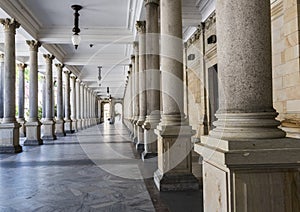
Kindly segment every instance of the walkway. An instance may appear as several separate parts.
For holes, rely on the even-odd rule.
[[[0,155],[0,211],[114,211],[118,212],[127,211],[202,211],[201,192],[182,192],[158,193],[151,178],[156,166],[156,160],[143,162],[136,156],[126,130],[121,124],[111,125],[105,124],[93,127],[72,135],[59,139],[52,144],[35,147],[24,147],[23,152],[16,155]]]

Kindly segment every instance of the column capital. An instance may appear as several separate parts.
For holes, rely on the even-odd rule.
[[[7,18],[5,19],[0,19],[0,23],[4,26],[4,31],[9,31],[15,33],[17,28],[21,27],[20,26],[20,24],[14,19]]]
[[[66,66],[64,64],[58,63],[54,65],[58,68],[56,69],[62,69]]]
[[[36,51],[37,52],[39,47],[41,47],[41,43],[39,41],[33,40],[26,40],[26,42],[29,46],[30,51]]]
[[[49,54],[43,54],[43,56],[45,59],[47,63],[53,62],[51,61],[56,58],[54,57],[56,56]]]
[[[4,54],[0,54],[0,62],[4,62]]]
[[[81,81],[78,77],[76,80],[77,83],[81,84]]]
[[[135,60],[135,55],[131,55],[131,60]]]
[[[17,65],[18,69],[24,71],[27,66],[27,64],[23,63],[18,63]]]
[[[135,26],[136,26],[137,31],[140,33],[145,33],[146,31],[146,21],[137,21]]]
[[[71,71],[67,70],[62,71],[65,73],[63,74],[67,74],[70,75],[71,73]]]
[[[72,74],[70,77],[72,79],[76,80],[77,78],[78,77]]]
[[[159,6],[160,0],[144,0],[145,4],[146,7],[148,4],[152,4],[158,6]]]

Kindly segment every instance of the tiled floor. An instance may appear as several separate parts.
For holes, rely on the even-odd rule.
[[[39,211],[43,212],[50,211],[114,211],[118,212],[127,211],[202,211],[202,198],[201,191],[193,192],[175,192],[159,193],[154,186],[152,178],[153,172],[156,168],[156,159],[143,162],[138,158],[125,128],[120,123],[115,125],[102,124],[59,139],[52,144],[35,147],[23,147],[24,152],[14,155],[0,155],[0,211]]]

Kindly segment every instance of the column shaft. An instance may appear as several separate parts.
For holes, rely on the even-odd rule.
[[[72,130],[76,132],[78,131],[77,127],[76,110],[76,86],[75,88],[76,84],[76,76],[73,76],[72,74],[71,79],[71,84],[70,82],[71,90],[71,114],[72,126]]]
[[[3,97],[4,99],[3,95],[4,79],[4,54],[0,54],[0,119],[2,123],[3,113]]]
[[[77,79],[76,82],[76,114],[77,124],[77,128],[78,130],[82,129],[81,124],[81,88],[80,83],[81,83],[79,79]]]
[[[71,72],[69,71],[64,71],[65,77],[65,132],[68,133],[72,133],[75,131],[72,128],[72,123],[73,125],[71,118],[71,110],[70,105],[71,107],[70,100],[70,76]]]
[[[19,77],[19,81],[18,83],[19,87],[18,104],[18,122],[21,126],[19,131],[20,135],[20,137],[25,137],[26,133],[25,123],[24,112],[25,94],[25,75],[24,77],[25,68],[28,66],[25,64],[20,63],[22,64],[18,64]]]

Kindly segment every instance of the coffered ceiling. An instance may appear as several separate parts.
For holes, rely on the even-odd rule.
[[[0,0],[0,18],[12,17],[21,23],[21,28],[17,30],[17,38],[16,53],[17,59],[21,62],[28,62],[29,55],[28,48],[24,41],[28,39],[37,39],[43,44],[39,51],[39,71],[44,73],[44,60],[41,54],[48,53],[54,54],[56,58],[54,63],[62,63],[85,83],[97,92],[99,96],[106,96],[106,87],[110,87],[110,92],[113,97],[122,99],[124,90],[130,56],[132,53],[132,43],[136,38],[135,21],[145,19],[144,0],[53,0],[49,1],[45,0]],[[186,37],[195,30],[195,27],[208,16],[210,12],[214,10],[214,0],[183,0],[183,20],[184,26],[183,31]],[[70,6],[74,4],[83,5],[83,9],[79,11],[80,15],[79,20],[80,34],[82,39],[76,51],[72,45],[71,40],[73,24],[73,11]],[[98,66],[102,66],[102,76],[101,87],[97,81],[98,75]],[[3,38],[2,27],[0,27],[0,52],[3,48]]]

